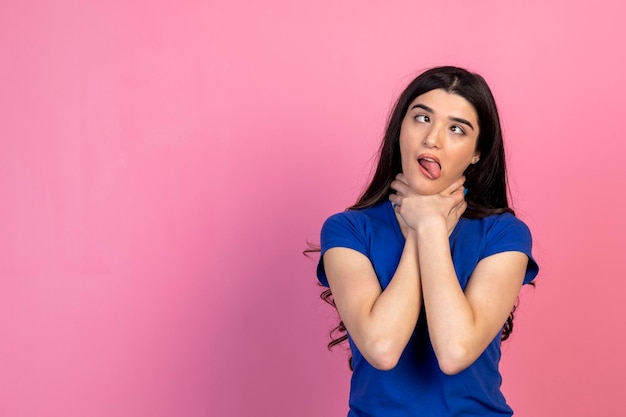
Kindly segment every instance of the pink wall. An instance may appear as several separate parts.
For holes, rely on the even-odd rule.
[[[313,262],[300,255],[307,239],[315,241],[323,219],[351,203],[364,183],[391,101],[416,71],[441,63],[465,66],[482,73],[492,85],[504,119],[516,208],[533,229],[541,272],[536,289],[524,293],[513,340],[504,347],[505,393],[521,417],[621,415],[625,366],[623,326],[626,262],[621,243],[626,227],[623,213],[626,139],[623,120],[626,79],[624,8],[619,1],[428,2],[290,1],[237,2],[112,0],[96,2],[27,0],[0,4],[0,416],[22,417],[147,416],[344,416],[348,375],[344,352],[326,352],[327,331],[334,323],[333,313],[317,299]]]

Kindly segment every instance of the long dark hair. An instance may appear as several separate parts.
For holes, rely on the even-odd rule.
[[[402,122],[411,103],[419,96],[435,89],[442,89],[449,93],[458,95],[466,99],[474,108],[478,116],[479,134],[476,147],[481,157],[478,162],[469,166],[464,173],[466,178],[465,187],[468,191],[466,198],[468,206],[462,217],[477,219],[496,214],[507,213],[516,214],[509,206],[507,191],[508,190],[504,148],[500,120],[495,100],[486,82],[482,76],[457,67],[444,66],[429,69],[421,74],[410,83],[400,95],[389,116],[384,137],[378,152],[377,165],[373,176],[369,184],[353,206],[347,209],[359,209],[368,208],[387,200],[391,192],[390,186],[396,175],[402,171],[399,140]],[[338,326],[331,331],[331,341],[328,345],[329,349],[347,339],[346,328],[341,320]],[[503,328],[501,340],[507,340],[513,329],[514,306]],[[331,289],[325,289],[320,295],[323,300],[336,308]]]
[[[479,133],[477,144],[480,160],[475,164],[470,165],[464,173],[466,177],[465,187],[468,191],[466,198],[468,207],[463,216],[470,218],[479,218],[494,214],[509,212],[514,214],[508,203],[505,158],[500,121],[496,104],[492,94],[483,77],[456,67],[446,66],[429,69],[413,80],[400,95],[388,119],[385,134],[379,150],[376,170],[368,186],[351,209],[367,208],[387,200],[390,193],[390,184],[398,173],[402,172],[399,141],[401,126],[409,106],[417,97],[434,89],[442,89],[449,93],[458,95],[466,99],[475,109],[478,117]]]

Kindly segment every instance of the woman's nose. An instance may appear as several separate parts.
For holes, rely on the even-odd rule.
[[[440,148],[442,141],[442,135],[445,133],[441,127],[433,126],[428,132],[424,138],[423,145],[430,148]]]

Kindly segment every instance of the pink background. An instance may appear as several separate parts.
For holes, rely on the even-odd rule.
[[[434,65],[455,64],[483,73],[493,89],[504,121],[515,207],[534,232],[536,256],[542,267],[536,288],[524,291],[512,341],[504,346],[504,392],[520,417],[622,415],[625,367],[623,329],[626,258],[623,253],[626,131],[624,116],[626,85],[625,8],[620,1],[475,1],[423,2],[335,1],[297,2],[286,0],[255,2],[109,0],[100,2],[27,0],[1,3],[0,17],[0,416],[147,416],[345,416],[349,374],[344,351],[327,352],[327,332],[335,323],[334,313],[318,299],[313,262],[301,256],[308,240],[315,242],[323,219],[351,204],[366,181],[391,103],[416,72]]]

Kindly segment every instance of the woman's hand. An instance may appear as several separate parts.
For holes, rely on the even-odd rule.
[[[419,194],[410,188],[404,174],[400,173],[392,183],[391,188],[397,192],[389,196],[390,201],[394,204],[395,210],[409,227],[416,230],[420,223],[434,221],[442,220],[446,222],[449,236],[451,234],[467,206],[464,196],[464,185],[465,177],[461,177],[455,181],[448,187],[439,194],[425,196]]]

